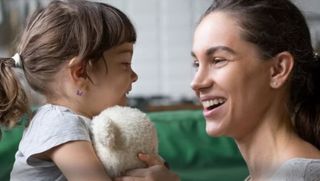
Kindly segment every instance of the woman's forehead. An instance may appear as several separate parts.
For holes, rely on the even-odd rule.
[[[241,37],[240,28],[234,19],[230,16],[225,13],[220,12],[216,12],[208,15],[202,20],[196,29],[194,34],[193,45],[193,52],[199,51],[203,49],[208,49],[211,47],[231,47],[239,41],[242,41]]]

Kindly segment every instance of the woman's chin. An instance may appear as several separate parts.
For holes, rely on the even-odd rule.
[[[223,136],[223,130],[220,126],[216,124],[210,123],[207,122],[206,125],[206,131],[208,135],[214,137]]]

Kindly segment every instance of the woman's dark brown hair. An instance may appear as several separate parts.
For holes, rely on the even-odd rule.
[[[212,5],[208,8],[202,18],[213,12],[220,11],[228,13],[237,19],[242,31],[242,35],[244,39],[256,45],[259,49],[263,59],[269,59],[284,51],[290,52],[294,58],[294,67],[291,76],[289,87],[290,93],[290,98],[288,104],[289,109],[293,119],[293,124],[298,135],[305,140],[311,143],[320,149],[320,64],[319,55],[313,51],[310,34],[305,18],[298,8],[289,0],[214,0]]]
[[[136,40],[136,32],[134,27],[126,15],[116,8],[107,4],[82,0],[54,0],[45,8],[40,9],[33,13],[29,19],[21,37],[17,52],[21,58],[22,64],[20,68],[22,68],[29,84],[33,89],[46,96],[53,96],[57,95],[53,84],[56,73],[72,58],[77,57],[85,67],[89,62],[94,63],[102,56],[104,51],[126,42],[134,43]],[[28,100],[25,93],[14,72],[13,68],[15,65],[13,58],[0,58],[0,120],[1,126],[10,127],[14,126],[22,115],[29,110]]]

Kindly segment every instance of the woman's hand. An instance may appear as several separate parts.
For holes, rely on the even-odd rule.
[[[136,169],[126,172],[126,176],[115,178],[115,180],[113,181],[164,181],[162,180],[171,181],[180,181],[179,177],[177,175],[166,168],[162,159],[161,159],[157,156],[154,155],[140,154],[138,156],[140,160],[141,160],[147,164],[148,168]]]

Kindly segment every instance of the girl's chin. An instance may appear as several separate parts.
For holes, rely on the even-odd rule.
[[[122,101],[117,104],[120,106],[127,106],[127,101],[128,103],[127,98],[128,97],[125,97],[121,100]]]

